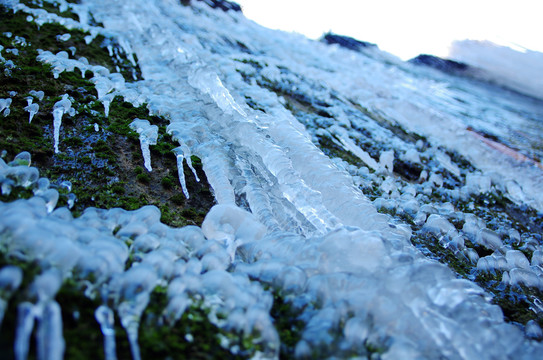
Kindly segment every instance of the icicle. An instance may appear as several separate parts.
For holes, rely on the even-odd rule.
[[[195,169],[192,164],[190,153],[189,154],[185,153],[186,154],[186,158],[187,164],[191,170],[197,182],[200,182],[200,180],[197,174]]]
[[[68,98],[68,94],[64,94],[62,100],[55,103],[53,108],[54,126],[54,149],[55,153],[59,153],[59,149],[58,147],[59,143],[60,125],[61,127],[62,116],[70,111],[71,107],[71,102]]]
[[[1,327],[5,311],[7,307],[7,299],[0,298],[0,327]]]
[[[0,269],[0,328],[1,326],[8,300],[21,284],[23,276],[22,270],[18,267],[9,265]]]
[[[94,82],[96,91],[97,91],[99,101],[101,99],[107,94],[111,91],[112,91],[114,87],[112,81],[107,78],[108,77],[100,76],[99,75],[90,79],[91,82]],[[103,70],[97,67],[94,67],[93,70],[96,75],[99,71]]]
[[[138,342],[138,332],[140,319],[143,312],[149,303],[150,295],[158,280],[155,270],[151,265],[141,265],[133,267],[123,274],[123,278],[120,287],[121,302],[117,307],[117,312],[119,316],[122,326],[126,330],[131,349],[133,360],[141,360],[141,357]]]
[[[30,104],[23,109],[29,112],[29,122],[30,124],[34,116],[39,110],[39,105],[36,103],[32,103],[34,104]]]
[[[107,118],[109,114],[109,109],[110,105],[113,100],[115,96],[115,94],[114,93],[110,93],[108,94],[103,96],[100,100],[102,103],[104,107],[104,109],[105,117]]]
[[[61,310],[59,304],[55,301],[50,301],[44,306],[42,315],[38,325],[37,334],[37,355],[38,360],[62,360],[65,348],[65,343],[62,332],[62,325]]]
[[[154,125],[150,125],[149,121],[136,118],[130,125],[130,128],[139,133],[140,144],[142,152],[144,159],[144,166],[148,171],[152,171],[151,164],[151,158],[149,146],[157,144],[158,136],[158,126]]]
[[[10,98],[6,98],[4,99],[0,99],[0,112],[3,112],[4,117],[8,116],[10,112],[10,106],[12,102],[12,99]]]
[[[217,74],[207,67],[196,67],[190,72],[188,80],[191,86],[209,95],[215,102],[219,108],[227,114],[232,114],[232,110],[234,110],[244,117],[247,117],[247,115],[237,102],[233,98],[228,90],[222,83]]]
[[[116,353],[115,333],[114,328],[114,313],[110,308],[105,305],[101,305],[96,309],[95,314],[96,319],[100,325],[104,338],[104,348],[105,360],[117,360]]]
[[[176,156],[177,161],[178,175],[179,181],[182,188],[182,190],[186,198],[189,199],[189,195],[186,183],[183,167],[183,161],[184,157],[183,150],[180,148],[182,147],[178,147],[172,150]]]
[[[17,309],[17,325],[15,337],[14,350],[16,360],[26,360],[28,355],[30,339],[34,325],[34,321],[37,315],[35,306],[29,302],[22,302]]]

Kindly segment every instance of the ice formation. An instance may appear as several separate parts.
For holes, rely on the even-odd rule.
[[[184,194],[187,199],[190,197],[188,192],[184,173],[183,166],[183,161],[185,158],[184,152],[182,148],[183,147],[178,147],[172,150],[176,156],[178,175],[179,181],[182,188]]]
[[[32,90],[28,93],[31,95],[35,97],[40,101],[42,100],[44,96],[44,92],[40,90],[39,91],[33,90]]]
[[[12,102],[12,99],[10,98],[3,98],[5,99],[0,99],[0,113],[1,111],[4,117],[9,115],[10,113],[10,106]]]
[[[150,145],[156,145],[158,138],[158,126],[154,125],[150,125],[149,120],[136,119],[130,123],[130,127],[139,134],[139,137],[141,149],[144,160],[144,166],[148,171],[152,171],[151,162]]]
[[[28,105],[23,109],[26,110],[28,113],[29,111],[29,122],[30,124],[34,116],[39,110],[39,105],[36,103],[32,103]]]
[[[500,286],[543,288],[543,250],[540,236],[483,220],[473,213],[475,196],[500,193],[519,204],[543,210],[542,169],[491,147],[468,128],[496,129],[498,137],[526,126],[539,131],[541,126],[524,118],[521,112],[542,114],[528,102],[521,111],[513,101],[491,102],[493,93],[434,77],[374,51],[354,53],[293,35],[265,29],[235,13],[221,13],[197,2],[186,8],[177,1],[127,1],[85,0],[80,4],[69,4],[63,0],[58,3],[79,13],[80,22],[33,9],[14,1],[4,1],[33,16],[36,23],[55,22],[89,31],[88,43],[101,31],[117,37],[134,65],[136,54],[144,79],[126,84],[121,75],[91,64],[84,58],[70,59],[68,52],[41,52],[37,59],[51,64],[55,78],[65,71],[89,71],[107,118],[109,105],[117,95],[137,106],[146,102],[149,110],[170,120],[167,131],[176,143],[177,171],[185,196],[189,197],[183,170],[183,159],[199,180],[189,158],[198,155],[217,202],[200,227],[170,228],[160,223],[160,210],[150,205],[134,211],[89,208],[77,219],[66,208],[56,208],[60,193],[29,164],[0,162],[0,180],[3,195],[20,186],[32,190],[35,196],[0,205],[0,246],[8,255],[27,261],[38,261],[43,271],[30,286],[38,300],[19,304],[15,350],[19,359],[26,359],[32,330],[37,321],[38,355],[44,358],[62,358],[64,343],[58,305],[53,299],[63,279],[70,277],[87,285],[87,294],[108,300],[94,311],[103,335],[105,359],[115,359],[114,311],[127,333],[134,360],[140,358],[138,331],[142,314],[156,285],[166,287],[168,303],[161,319],[173,325],[199,295],[211,309],[216,326],[258,336],[255,341],[262,347],[261,358],[277,358],[280,345],[270,314],[273,300],[261,282],[281,291],[304,323],[300,341],[295,346],[295,357],[309,358],[318,350],[330,357],[370,356],[369,346],[382,348],[381,359],[482,359],[505,358],[533,359],[543,356],[543,345],[530,339],[541,339],[541,329],[534,321],[522,329],[504,321],[502,310],[490,302],[491,295],[473,282],[474,274],[493,274],[501,277]],[[420,237],[435,239],[435,245],[470,265],[472,272],[462,279],[445,265],[429,258],[415,240]],[[157,143],[158,127],[146,120],[126,119],[139,135],[145,168],[151,172],[150,146]],[[58,153],[60,120],[72,107],[67,95],[53,106],[55,152]],[[0,302],[10,297],[3,289],[17,287],[17,269],[0,269]],[[539,138],[518,132],[510,141],[522,151],[533,150]],[[444,149],[453,149],[474,164],[467,166]],[[88,10],[105,30],[88,25]],[[540,299],[531,301],[532,312],[543,313]],[[487,123],[476,120],[481,113],[490,114]],[[412,222],[392,221],[384,212]]]
[[[69,114],[73,115],[75,111],[71,106],[72,104],[66,93],[62,98],[62,99],[55,103],[53,107],[53,116],[54,120],[53,124],[54,128],[54,149],[55,153],[59,153],[59,146],[60,130],[63,114]]]

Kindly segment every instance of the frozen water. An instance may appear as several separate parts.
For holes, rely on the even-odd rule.
[[[17,308],[17,324],[14,348],[15,359],[20,360],[26,360],[29,352],[30,339],[34,325],[35,318],[37,317],[35,306],[28,302],[22,302]]]
[[[34,116],[39,110],[39,105],[36,103],[32,103],[34,104],[30,104],[23,109],[29,112],[29,122],[30,124]]]
[[[240,115],[246,117],[247,115],[237,102],[232,97],[229,91],[225,87],[217,74],[212,70],[206,67],[195,65],[194,71],[190,72],[188,81],[190,85],[209,95],[224,112],[231,115],[234,109]]]
[[[226,204],[224,205],[217,205],[212,208],[206,216],[202,225],[202,230],[206,238],[223,242],[232,259],[233,258],[237,247],[247,242],[257,240],[266,234],[266,229],[257,219],[254,215],[235,206]]]
[[[5,99],[0,99],[0,112],[2,112],[4,116],[4,117],[10,114],[10,106],[12,102],[12,99],[10,98],[3,98]]]
[[[57,302],[53,301],[49,301],[45,306],[42,314],[39,320],[37,331],[37,358],[41,360],[62,360],[64,357],[65,344],[62,332],[62,326],[61,309]]]
[[[44,92],[40,90],[40,91],[31,90],[29,93],[31,95],[35,97],[40,101],[42,100],[44,96]]]
[[[183,161],[185,158],[184,154],[183,147],[177,147],[172,150],[176,156],[177,164],[178,176],[180,184],[182,188],[182,190],[186,198],[189,199],[189,192],[188,192],[184,173],[183,166]]]
[[[113,100],[116,94],[110,93],[106,95],[103,95],[100,99],[104,107],[104,111],[106,118],[109,116],[109,109],[110,105]]]
[[[23,165],[30,166],[31,164],[31,155],[28,151],[23,151],[15,156],[13,161],[8,164],[11,166]]]
[[[272,285],[284,293],[305,324],[295,354],[310,356],[318,346],[329,347],[338,358],[362,349],[368,344],[385,348],[382,358],[536,358],[542,346],[525,341],[519,330],[505,323],[499,309],[471,282],[461,281],[445,266],[426,258],[411,242],[412,228],[377,212],[376,206],[391,213],[408,214],[438,246],[452,248],[457,256],[477,265],[478,271],[501,274],[504,283],[541,288],[541,255],[534,242],[531,264],[523,253],[508,248],[508,236],[520,246],[530,235],[496,229],[468,212],[476,206],[465,201],[466,214],[450,203],[433,203],[432,196],[443,191],[454,201],[500,189],[517,202],[541,208],[540,168],[516,163],[466,131],[453,104],[456,98],[475,103],[477,96],[448,88],[437,80],[420,80],[415,70],[380,62],[379,53],[368,56],[346,52],[292,35],[266,30],[236,14],[221,14],[195,2],[189,9],[174,1],[83,1],[108,34],[114,34],[134,65],[136,54],[144,80],[124,84],[122,76],[83,60],[70,59],[68,53],[41,53],[38,59],[52,64],[55,77],[64,71],[91,70],[99,99],[104,105],[106,117],[111,100],[118,95],[137,106],[147,102],[150,112],[170,120],[168,131],[179,146],[175,149],[180,183],[188,199],[183,169],[183,158],[198,180],[189,157],[198,156],[218,204],[208,214],[202,226],[172,229],[160,224],[158,208],[146,207],[136,211],[87,209],[77,220],[66,210],[54,210],[60,194],[34,171],[0,163],[1,173],[17,172],[18,176],[2,179],[2,190],[31,185],[36,197],[0,206],[1,243],[13,257],[39,263],[87,284],[87,296],[101,295],[113,301],[95,311],[103,333],[106,359],[115,359],[112,315],[115,310],[127,332],[134,359],[139,359],[138,332],[140,317],[156,284],[167,286],[168,304],[165,313],[168,322],[180,318],[196,293],[211,309],[210,318],[222,327],[257,336],[264,348],[263,358],[276,358],[280,342],[269,315],[272,300],[255,279]],[[34,320],[49,314],[38,327],[51,329],[50,339],[41,332],[41,344],[51,344],[55,355],[63,349],[53,297],[60,279],[51,274],[46,287],[44,272],[33,288],[46,304],[21,304],[16,346],[19,358],[25,358]],[[145,120],[135,119],[130,127],[139,134],[145,168],[151,172],[150,145],[157,143],[158,128]],[[431,162],[431,171],[420,171],[408,187],[394,171],[399,159],[421,165]],[[314,145],[329,139],[330,147],[354,154],[364,164],[360,168],[339,158],[331,159]],[[55,105],[55,152],[58,152],[60,121],[71,105],[66,97]],[[41,23],[65,21],[20,4],[19,8]],[[90,31],[89,43],[99,32],[87,24],[89,14],[63,24]],[[465,170],[447,149],[454,149],[474,163],[476,170]],[[480,257],[470,243],[486,248],[494,255]],[[427,137],[413,143],[408,130]],[[246,54],[232,48],[231,44],[247,44]],[[493,105],[486,113],[513,112]],[[367,184],[372,201],[359,190]],[[133,266],[124,271],[129,255]],[[293,116],[310,108],[312,114]],[[228,316],[219,321],[218,313]]]
[[[71,34],[67,33],[62,35],[57,35],[56,37],[57,41],[63,41],[63,42],[67,41],[71,38]]]
[[[104,338],[104,351],[106,360],[117,360],[116,353],[115,335],[114,326],[114,314],[112,310],[105,305],[101,305],[96,309],[95,314],[96,319],[100,325]]]
[[[139,134],[140,144],[142,153],[144,160],[144,166],[148,171],[152,171],[151,164],[151,156],[149,146],[152,145],[156,145],[158,138],[158,126],[154,125],[150,125],[148,120],[136,119],[130,123],[130,127]]]
[[[59,153],[59,144],[60,130],[63,114],[70,114],[72,108],[71,106],[72,104],[67,94],[64,94],[61,100],[56,102],[53,107],[53,113],[54,123],[53,121],[54,129],[54,149],[55,153]]]
[[[7,307],[7,303],[12,294],[18,289],[21,284],[23,277],[22,271],[19,267],[7,265],[0,269],[0,327]]]

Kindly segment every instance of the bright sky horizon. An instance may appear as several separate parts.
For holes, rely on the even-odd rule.
[[[246,17],[268,28],[297,32],[315,40],[328,31],[377,44],[379,48],[406,60],[423,53],[447,57],[450,44],[455,40],[487,40],[519,50],[525,49],[543,52],[543,23],[540,19],[543,8],[543,4],[533,0],[504,1],[500,0],[459,0],[446,2],[437,0],[382,0],[378,1],[358,0],[337,0],[333,2],[320,0],[238,0]]]

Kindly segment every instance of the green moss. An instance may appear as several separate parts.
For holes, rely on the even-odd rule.
[[[170,198],[170,202],[171,200],[174,204],[179,205],[181,206],[185,204],[186,199],[184,195],[185,194],[179,193]]]
[[[100,327],[94,316],[94,312],[101,304],[98,299],[93,300],[88,298],[83,295],[83,288],[79,287],[73,280],[66,280],[56,297],[56,301],[61,305],[63,324],[63,335],[65,339],[66,347],[64,359],[104,359],[103,338]]]
[[[171,189],[174,185],[174,181],[176,181],[170,176],[168,176],[161,179],[161,184],[163,187],[167,189]]]
[[[8,258],[4,252],[0,251],[0,269],[7,265],[11,265],[18,266],[23,272],[23,279],[18,291],[15,292],[8,303],[0,329],[0,352],[2,358],[9,359],[14,359],[13,346],[15,338],[15,331],[12,330],[16,328],[17,321],[16,317],[17,313],[17,305],[22,302],[29,300],[25,290],[31,284],[33,280],[40,272],[40,268],[37,261],[29,262],[25,262],[12,257]],[[35,350],[31,348],[30,357],[35,359]]]
[[[12,188],[11,193],[7,194],[0,193],[0,201],[3,202],[10,202],[14,201],[18,199],[26,199],[30,198],[34,196],[32,190],[19,186],[17,186]]]
[[[272,308],[270,312],[271,317],[274,319],[274,324],[279,335],[281,344],[280,351],[280,359],[289,359],[294,357],[294,352],[296,344],[301,340],[301,337],[304,326],[304,322],[298,319],[303,309],[296,309],[291,303],[287,301],[285,296],[280,290],[269,288],[272,292],[274,299]]]
[[[250,357],[257,349],[250,339],[239,334],[227,333],[210,322],[208,316],[210,311],[204,307],[201,301],[194,301],[177,322],[169,326],[161,324],[161,314],[167,304],[166,288],[158,287],[152,292],[150,302],[142,317],[139,335],[139,342],[142,358],[147,359],[155,358],[160,359],[225,359],[242,359]],[[239,350],[236,355],[221,346],[221,336],[229,338],[232,346],[240,346]],[[119,347],[119,358],[131,358],[125,343],[121,343]]]
[[[62,140],[65,146],[69,146],[80,147],[83,145],[83,141],[81,138],[77,137],[69,137],[71,138],[66,138]]]
[[[120,195],[125,194],[125,187],[121,184],[116,184],[112,186],[112,191],[116,194]]]
[[[26,22],[26,14],[21,11],[14,13],[1,5],[0,12],[1,19],[0,24],[0,33],[8,31],[13,32],[14,34],[31,40],[33,47],[38,48],[56,53],[60,51],[66,51],[71,55],[71,47],[77,48],[75,57],[84,57],[88,59],[90,64],[104,66],[112,72],[116,72],[118,66],[126,81],[132,80],[134,73],[138,79],[141,77],[141,72],[137,66],[135,67],[131,64],[126,55],[116,40],[98,35],[90,44],[86,44],[85,39],[90,33],[82,31],[78,29],[68,29],[61,25],[54,23],[47,23],[39,26],[34,22]],[[43,2],[43,6],[48,6],[47,10],[59,14],[57,7],[47,2]],[[58,41],[55,36],[67,33],[71,35],[70,39],[66,41]],[[59,15],[66,17],[78,17],[75,13],[69,12],[65,12]],[[110,57],[107,46],[111,46],[113,52],[120,56]]]
[[[141,173],[136,176],[136,179],[140,182],[144,184],[149,184],[151,179],[149,175],[146,173]]]
[[[352,165],[359,167],[366,166],[359,158],[349,151],[345,150],[339,146],[329,138],[325,136],[320,136],[319,141],[320,148],[324,154],[332,158],[337,157],[343,160]]]

